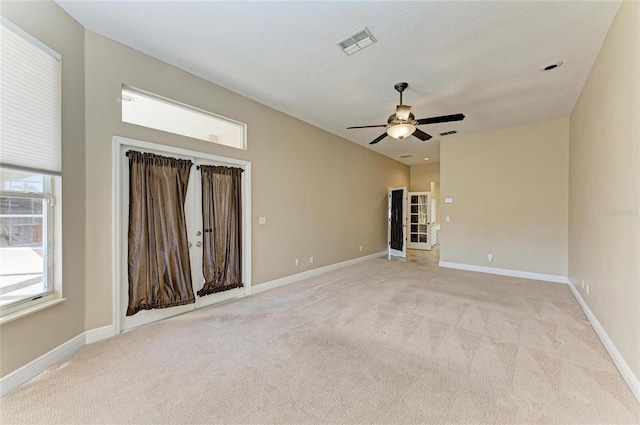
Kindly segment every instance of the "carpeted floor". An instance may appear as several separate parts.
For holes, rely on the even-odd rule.
[[[438,268],[432,257],[412,254],[407,261],[375,259],[291,285],[174,318],[89,345],[0,400],[0,423],[128,424],[247,423],[435,424],[454,423],[477,424],[640,424],[640,409],[566,285]]]

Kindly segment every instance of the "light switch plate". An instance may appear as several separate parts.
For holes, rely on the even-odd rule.
[[[266,224],[266,217],[259,217],[259,224],[262,225]]]
[[[449,204],[455,203],[454,202],[454,198],[452,197],[445,197],[444,199],[444,203]]]

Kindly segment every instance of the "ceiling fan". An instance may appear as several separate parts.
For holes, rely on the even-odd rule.
[[[368,144],[375,144],[379,142],[388,135],[392,137],[400,140],[412,135],[423,141],[430,140],[432,136],[415,127],[419,125],[460,121],[465,118],[464,114],[457,114],[426,118],[415,120],[414,116],[411,112],[411,106],[402,104],[402,92],[408,87],[408,83],[404,82],[400,82],[393,87],[400,93],[400,103],[396,109],[396,113],[390,116],[386,125],[376,125],[348,127],[347,129],[372,128],[379,127],[387,127],[387,131]]]

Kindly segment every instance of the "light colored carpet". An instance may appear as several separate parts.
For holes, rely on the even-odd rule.
[[[86,347],[0,400],[1,424],[18,423],[111,424],[356,423],[579,424],[640,423],[640,409],[566,285],[437,268],[433,258],[414,254],[408,261],[371,260],[295,284],[160,322]]]

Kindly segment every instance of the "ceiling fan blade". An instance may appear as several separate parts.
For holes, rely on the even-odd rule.
[[[426,141],[432,138],[432,136],[416,128],[416,129],[413,134],[413,135],[423,141]]]
[[[377,125],[361,126],[357,126],[349,127],[346,129],[352,129],[369,128],[386,127],[387,125],[388,124],[383,124],[381,125]]]
[[[385,133],[375,139],[371,142],[368,144],[375,144],[379,142],[387,136],[387,135],[386,131]]]
[[[443,123],[447,122],[460,121],[465,118],[464,114],[459,113],[459,114],[448,115],[421,119],[417,120],[419,125],[428,124]]]

